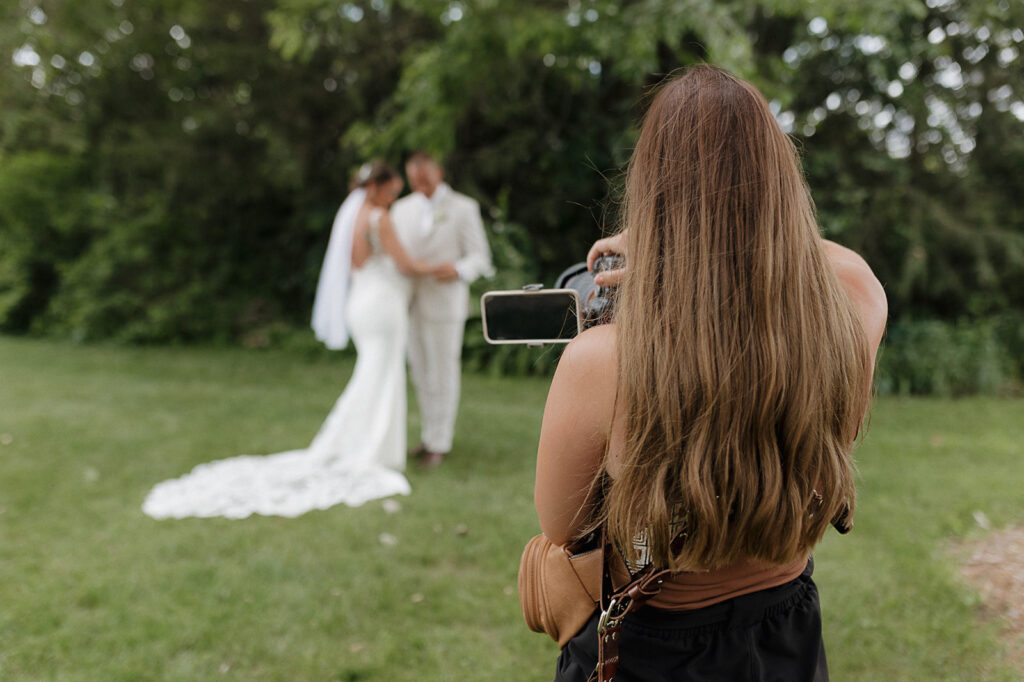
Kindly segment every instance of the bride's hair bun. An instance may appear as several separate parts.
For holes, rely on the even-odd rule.
[[[372,184],[379,184],[388,182],[396,178],[400,177],[397,171],[387,163],[378,159],[365,162],[356,172],[352,180],[351,185],[352,189],[365,187]]]

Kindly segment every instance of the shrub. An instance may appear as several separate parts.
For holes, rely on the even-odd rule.
[[[107,219],[113,203],[109,196],[83,187],[79,165],[73,158],[47,152],[27,152],[2,159],[0,166],[0,300],[0,331],[23,333],[33,329],[39,315],[46,311],[59,288],[62,268],[76,259],[88,242],[90,234]]]
[[[1010,319],[993,319],[952,323],[935,320],[912,320],[896,322],[890,325],[881,350],[876,376],[876,386],[880,394],[930,394],[944,396],[1008,392],[1016,389],[1020,379],[1020,342],[1022,323],[1018,317],[1015,326]],[[1016,333],[1016,352],[1010,343]]]

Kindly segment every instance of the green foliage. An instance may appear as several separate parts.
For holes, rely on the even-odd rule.
[[[1024,189],[1024,144],[1022,111],[1010,112],[1024,89],[1024,70],[1007,66],[1006,58],[1017,53],[1013,29],[1024,21],[1024,5],[1006,2],[1004,6],[949,2],[901,15],[884,13],[866,24],[825,13],[830,25],[793,34],[786,68],[775,73],[789,95],[785,104],[793,115],[793,131],[801,137],[805,166],[825,234],[862,253],[886,287],[893,319],[932,317],[949,320],[984,317],[1024,307],[1024,213],[1017,198]]]
[[[899,321],[889,327],[879,360],[877,384],[880,394],[930,394],[944,396],[957,396],[969,394],[1006,392],[1019,388],[1020,375],[1011,349],[1001,336],[998,327],[992,321],[950,323],[934,320],[914,321]],[[1021,321],[1018,316],[1016,334],[1020,334]],[[1004,329],[1004,336],[1012,330]]]
[[[14,37],[39,51],[41,65],[14,79],[9,64],[2,71],[14,94],[28,100],[36,73],[42,74],[33,106],[46,112],[46,117],[5,117],[0,132],[0,178],[10,194],[28,194],[24,201],[8,202],[0,215],[0,239],[26,244],[14,254],[3,254],[0,325],[11,331],[33,329],[85,339],[111,338],[135,342],[257,338],[279,324],[305,325],[333,214],[347,189],[349,172],[361,159],[338,143],[339,132],[369,113],[381,97],[379,78],[394,77],[400,56],[378,49],[374,62],[340,61],[323,50],[310,59],[301,78],[297,65],[268,50],[267,2],[182,3],[84,3],[72,12],[46,7],[47,21]],[[74,253],[55,252],[42,224],[61,222],[60,211],[74,217]],[[70,169],[47,179],[45,169],[26,175],[21,156],[44,150],[51,165]],[[32,132],[45,126],[77,133],[73,144],[55,144]],[[351,37],[350,50],[361,54],[376,38],[362,33]],[[75,24],[83,13],[91,20]]]
[[[0,164],[0,238],[0,330],[22,332],[29,330],[37,319],[38,312],[47,308],[60,285],[63,268],[75,262],[89,241],[96,226],[110,215],[112,199],[83,184],[81,167],[53,153],[39,151],[9,155]]]
[[[621,175],[652,88],[675,69],[704,60],[725,66],[759,86],[799,145],[824,234],[863,253],[886,287],[894,328],[908,320],[974,321],[1000,318],[1024,308],[1024,70],[1019,68],[1024,38],[1024,3],[891,1],[881,12],[875,0],[642,0],[637,2],[512,0],[259,0],[123,2],[27,0],[0,8],[0,53],[14,56],[0,67],[0,200],[0,330],[148,342],[221,339],[254,345],[288,343],[289,328],[305,326],[333,212],[345,193],[351,169],[372,155],[397,163],[417,147],[443,156],[452,184],[481,201],[500,277],[476,288],[516,288],[529,281],[549,282],[567,265],[581,260],[591,242],[616,224]],[[527,351],[487,349],[471,337],[465,350],[468,365],[534,371]],[[1020,375],[1020,343],[1002,342]]]

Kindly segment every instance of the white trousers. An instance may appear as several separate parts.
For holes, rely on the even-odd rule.
[[[446,453],[451,450],[460,394],[461,376],[461,360],[464,320],[444,321],[425,319],[413,312],[409,329],[408,354],[410,373],[416,392],[421,418],[421,441],[428,451]]]

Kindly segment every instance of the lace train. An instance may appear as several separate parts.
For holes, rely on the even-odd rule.
[[[254,514],[295,517],[312,510],[323,510],[338,504],[359,506],[370,500],[401,494],[408,495],[412,489],[402,473],[387,468],[370,465],[358,468],[325,466],[310,456],[307,450],[297,450],[266,456],[245,455],[198,465],[188,475],[156,484],[143,503],[143,511],[152,518],[219,517],[242,519]]]
[[[357,506],[374,499],[412,492],[404,474],[406,450],[406,398],[405,345],[407,333],[408,282],[385,255],[375,255],[360,269],[352,273],[345,314],[358,353],[356,364],[347,386],[308,448],[263,456],[247,455],[200,464],[186,475],[156,484],[141,507],[146,514],[155,518],[213,517],[244,518],[254,514],[292,517],[341,504]]]

